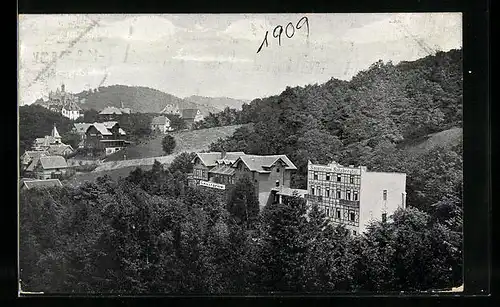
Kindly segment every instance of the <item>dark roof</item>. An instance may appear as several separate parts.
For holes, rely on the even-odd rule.
[[[24,186],[28,189],[35,188],[56,187],[62,187],[62,183],[57,179],[37,180],[23,179],[22,182],[22,186]]]
[[[222,152],[209,152],[207,153],[198,153],[196,154],[197,158],[199,158],[204,165],[208,167],[214,166],[217,164],[217,160],[220,160],[222,156]],[[236,160],[241,156],[246,154],[243,152],[227,152],[224,159],[227,160],[234,161]],[[194,163],[195,158],[192,162]]]
[[[171,121],[165,116],[157,116],[152,119],[152,125],[165,125],[169,123]]]
[[[184,119],[194,119],[196,117],[197,113],[200,110],[196,109],[184,109],[183,108],[181,117]]]
[[[67,163],[64,157],[60,156],[41,156],[39,160],[41,164],[44,169],[67,168]]]
[[[64,155],[64,153],[67,149],[71,150],[72,153],[74,150],[71,145],[68,145],[62,144],[60,145],[50,145],[47,150],[51,155]]]
[[[295,165],[290,161],[286,155],[267,155],[263,156],[255,155],[245,155],[238,158],[238,162],[240,160],[244,162],[247,167],[252,171],[256,171],[260,173],[265,173],[269,171],[265,169],[274,165],[278,161],[282,161],[286,165],[285,169],[293,170],[297,169]],[[237,163],[237,161],[234,162]]]
[[[233,168],[227,165],[221,164],[214,167],[214,168],[209,171],[209,173],[225,175],[229,175],[230,176],[234,174],[236,170],[236,169]]]
[[[74,126],[77,132],[80,133],[85,133],[87,130],[92,124],[90,123],[74,123]]]
[[[45,155],[49,155],[47,151],[25,151],[21,157],[21,158],[25,158],[27,156],[33,159],[38,158],[41,156]]]

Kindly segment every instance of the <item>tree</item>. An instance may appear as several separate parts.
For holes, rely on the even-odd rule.
[[[176,173],[174,172],[179,171],[183,173],[191,173],[193,168],[192,161],[196,156],[196,153],[192,152],[191,153],[183,152],[174,158],[174,159],[170,164],[168,168],[171,173]]]
[[[167,135],[163,138],[162,143],[162,148],[165,153],[166,154],[168,155],[172,153],[174,150],[176,146],[176,142],[174,137],[170,135]]]
[[[246,227],[250,227],[255,226],[256,220],[259,213],[259,201],[254,184],[249,176],[243,176],[237,180],[237,181],[230,191],[227,207],[230,214],[240,223],[246,225]]]

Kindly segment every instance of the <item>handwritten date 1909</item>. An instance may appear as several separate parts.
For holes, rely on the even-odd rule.
[[[273,37],[278,39],[278,43],[280,47],[281,45],[281,39],[283,32],[284,32],[287,38],[291,38],[293,37],[295,33],[295,29],[301,29],[304,25],[304,23],[307,27],[307,37],[309,37],[309,23],[308,18],[304,16],[299,20],[295,26],[290,22],[289,22],[284,29],[283,26],[279,25],[274,28],[273,33]],[[259,53],[265,44],[266,47],[268,47],[268,37],[269,31],[266,31],[264,39],[261,44],[257,51],[257,53]]]

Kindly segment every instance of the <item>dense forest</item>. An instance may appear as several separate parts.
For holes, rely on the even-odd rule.
[[[364,165],[373,170],[407,172],[409,200],[419,200],[412,205],[425,210],[443,198],[461,198],[462,178],[462,154],[461,141],[449,147],[434,149],[421,155],[410,154],[404,150],[406,144],[422,139],[431,133],[462,126],[462,58],[461,49],[440,53],[412,62],[405,62],[395,65],[379,61],[366,70],[359,73],[350,81],[331,80],[321,85],[310,85],[303,87],[288,88],[279,95],[253,101],[243,106],[241,111],[227,108],[222,112],[208,116],[205,120],[197,124],[197,128],[253,122],[253,128],[244,127],[236,131],[231,138],[221,139],[211,145],[211,150],[242,151],[252,154],[287,154],[300,170],[293,176],[292,185],[297,188],[306,188],[307,160],[317,163],[328,163],[334,160],[345,165]],[[436,185],[433,190],[431,183]]]
[[[235,293],[240,294],[294,292],[324,293],[338,291],[411,291],[449,288],[462,284],[462,140],[420,152],[406,151],[406,145],[426,137],[428,134],[462,126],[462,83],[461,50],[452,50],[415,61],[397,64],[378,62],[349,81],[331,80],[322,85],[288,88],[279,95],[255,100],[243,106],[241,111],[229,109],[209,115],[197,128],[253,122],[251,127],[240,128],[229,138],[219,140],[211,145],[211,150],[243,151],[253,154],[285,154],[299,167],[292,181],[293,187],[305,188],[307,160],[325,164],[333,160],[346,164],[365,165],[372,170],[406,172],[407,176],[407,209],[398,209],[388,221],[373,223],[366,234],[353,237],[343,226],[333,227],[315,204],[306,204],[300,197],[292,197],[286,203],[267,206],[259,211],[252,183],[244,178],[226,193],[200,187],[188,187],[186,173],[190,172],[193,153],[182,153],[168,167],[156,162],[150,171],[136,170],[116,182],[105,176],[77,188],[69,187],[20,191],[20,263],[22,290],[52,293],[151,293],[196,294]]]
[[[243,294],[275,292],[294,293],[300,292],[321,293],[340,291],[420,291],[448,288],[460,284],[462,270],[460,213],[444,215],[439,205],[431,214],[412,208],[397,211],[391,220],[372,224],[365,236],[351,236],[343,226],[333,227],[316,205],[307,206],[302,198],[292,196],[287,203],[265,207],[259,212],[251,180],[243,178],[226,194],[202,187],[192,188],[186,185],[186,172],[190,171],[192,154],[183,153],[166,169],[157,161],[150,171],[135,170],[127,177],[115,182],[106,176],[77,188],[72,187],[23,190],[20,196],[20,277],[23,290],[49,293],[206,294],[232,293]]]
[[[167,104],[171,104],[178,105],[180,109],[187,108],[199,108],[204,115],[210,112],[218,112],[219,109],[208,104],[199,105],[195,102],[180,98],[175,96],[152,88],[137,86],[112,85],[110,86],[104,86],[94,90],[88,90],[75,94],[81,101],[80,106],[85,110],[95,109],[101,111],[108,106],[120,107],[122,102],[126,108],[131,108],[133,112],[146,113],[160,113]]]

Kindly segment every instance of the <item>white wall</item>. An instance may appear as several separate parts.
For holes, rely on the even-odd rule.
[[[403,207],[403,194],[406,195],[406,174],[398,173],[368,172],[361,172],[361,179],[360,202],[360,219],[359,217],[360,232],[364,232],[370,221],[373,220],[382,221],[382,213],[386,212],[388,220],[397,208]],[[387,201],[383,201],[383,190],[387,190]]]

